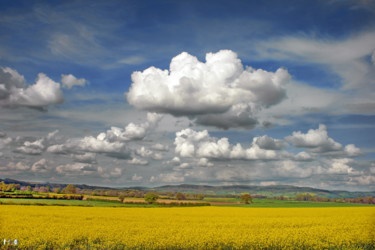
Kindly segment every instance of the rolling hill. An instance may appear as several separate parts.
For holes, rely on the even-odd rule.
[[[308,187],[300,187],[289,185],[277,185],[263,186],[241,185],[219,186],[197,185],[182,184],[180,185],[170,185],[155,187],[154,190],[160,192],[172,192],[195,193],[200,193],[210,195],[237,195],[243,193],[249,193],[253,195],[264,195],[269,197],[284,196],[294,197],[297,193],[311,193],[321,197],[334,198],[348,198],[365,197],[370,196],[375,197],[375,191],[369,192],[353,192],[342,190],[329,190],[319,189]]]
[[[168,185],[150,188],[148,187],[131,187],[115,188],[82,184],[74,184],[77,188],[95,190],[93,189],[110,190],[123,190],[136,189],[145,191],[168,192],[172,192],[193,193],[209,195],[238,195],[242,193],[249,193],[253,195],[261,195],[269,197],[276,197],[280,196],[293,197],[300,193],[309,193],[314,194],[317,196],[331,198],[349,198],[366,197],[370,196],[375,197],[375,191],[365,192],[353,192],[342,190],[329,190],[306,187],[301,187],[289,185],[274,185],[266,186],[244,185],[217,186],[185,184],[175,185]],[[3,181],[8,184],[11,183],[19,184],[22,186],[29,186],[33,187],[40,186],[46,186],[64,188],[67,184],[46,183],[30,182],[11,179],[0,179],[0,182]]]

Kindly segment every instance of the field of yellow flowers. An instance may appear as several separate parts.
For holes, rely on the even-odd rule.
[[[375,249],[375,208],[371,207],[336,208],[260,208],[226,207],[168,208],[127,208],[81,207],[29,206],[7,205],[0,205],[0,247],[7,248],[3,243],[3,239],[17,240],[17,247],[24,248],[43,249],[47,248],[104,249],[175,249],[196,248],[203,249],[259,249],[263,248],[276,249],[317,249],[326,248]]]

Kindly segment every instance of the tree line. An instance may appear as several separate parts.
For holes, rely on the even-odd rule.
[[[320,197],[310,193],[300,193],[295,196],[295,200],[299,201],[303,201],[322,202],[329,202],[348,203],[354,203],[371,204],[375,204],[375,198],[370,196],[366,197],[348,198],[336,198]]]
[[[81,189],[72,184],[69,184],[63,187],[51,187],[47,185],[36,185],[35,187],[27,186],[22,186],[19,184],[14,184],[12,183],[8,184],[1,180],[0,185],[0,192],[12,192],[22,194],[39,194],[44,193],[49,198],[53,199],[54,196],[48,193],[61,194],[74,194],[82,196],[86,195],[95,196],[116,197],[123,202],[126,197],[131,198],[144,198],[146,202],[150,202],[150,194],[154,194],[154,199],[157,195],[156,201],[158,199],[166,199],[183,201],[184,200],[204,200],[205,197],[220,197],[237,198],[246,204],[252,203],[252,198],[267,198],[267,196],[261,195],[252,195],[248,194],[234,195],[208,195],[191,193],[175,192],[161,192],[133,189],[126,190],[106,189]],[[375,204],[375,198],[370,196],[369,197],[347,198],[334,198],[320,197],[310,193],[298,193],[295,197],[291,198],[283,196],[273,197],[273,199],[284,200],[310,201],[313,202],[335,202],[352,203]],[[75,197],[71,199],[76,199]],[[62,198],[56,196],[58,198]]]

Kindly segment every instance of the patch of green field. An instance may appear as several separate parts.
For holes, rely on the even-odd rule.
[[[112,200],[66,200],[44,199],[38,199],[16,198],[0,198],[0,205],[26,205],[49,206],[73,206],[96,207],[138,207],[142,208],[161,207],[182,207],[197,206],[200,204],[187,203],[179,205],[180,204],[162,204],[164,203],[149,204],[141,202],[139,203],[133,201],[122,203],[118,201]]]
[[[30,205],[39,205],[44,206],[42,205],[57,206],[72,206],[105,207],[145,207],[145,206],[149,207],[151,205],[145,204],[130,204],[122,203],[115,201],[104,201],[106,200],[101,201],[95,200],[96,201],[84,200],[66,200],[44,199],[23,199],[17,198],[13,199],[7,198],[3,198],[1,199],[0,200],[0,204],[7,204]]]
[[[227,198],[211,197],[206,197],[202,200],[208,202],[231,202],[235,203],[240,202],[240,199],[236,198]]]

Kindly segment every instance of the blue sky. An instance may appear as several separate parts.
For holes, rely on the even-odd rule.
[[[333,189],[374,190],[375,186],[375,1],[337,1],[55,1],[0,1],[0,177],[47,182],[81,183],[114,186],[152,186],[183,183],[220,185],[243,184],[261,185],[286,184]]]

